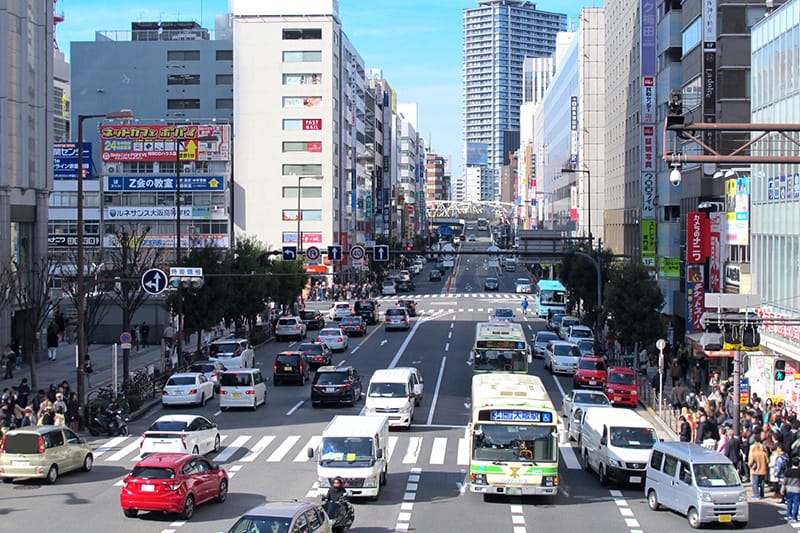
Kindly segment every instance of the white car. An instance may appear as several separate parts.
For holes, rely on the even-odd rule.
[[[294,338],[298,340],[303,340],[306,336],[307,327],[300,317],[295,316],[293,317],[283,317],[278,320],[275,329],[275,337],[277,341],[284,339]]]
[[[518,278],[515,282],[515,292],[518,293],[528,293],[528,294],[532,292],[532,284],[530,280],[526,278]]]
[[[499,307],[495,308],[492,320],[499,322],[509,322],[513,321],[515,315],[513,309],[506,307]]]
[[[219,339],[211,343],[209,361],[222,363],[227,369],[236,368],[251,368],[255,366],[254,361],[254,351],[246,339],[236,338]]]
[[[209,361],[199,361],[192,364],[189,368],[188,372],[199,372],[204,374],[207,380],[211,381],[214,384],[215,390],[219,390],[219,380],[222,373],[228,369],[221,363]]]
[[[339,320],[345,317],[348,317],[352,315],[352,308],[348,302],[337,302],[332,305],[328,313],[331,320]]]
[[[333,351],[339,350],[342,351],[346,350],[348,346],[348,336],[339,328],[324,328],[319,333],[316,342],[324,343]]]
[[[181,373],[173,374],[166,382],[162,390],[162,407],[166,407],[172,405],[184,405],[188,404],[201,406],[206,404],[207,401],[214,398],[214,383],[207,379],[203,373],[195,372],[193,373]]]
[[[399,274],[397,276],[397,280],[400,281],[411,281],[411,275],[409,271],[405,269],[404,270],[400,270]]]
[[[566,341],[569,335],[569,331],[571,326],[580,325],[580,321],[577,317],[569,316],[564,316],[561,321],[561,323],[558,330],[558,334],[561,339]]]
[[[392,280],[384,280],[382,283],[382,290],[381,288],[382,295],[396,295],[396,283]]]
[[[581,430],[581,426],[586,410],[590,407],[612,407],[612,406],[606,395],[601,391],[591,391],[579,389],[574,389],[564,397],[561,410],[563,420],[568,434],[571,440],[578,440]]]
[[[591,340],[593,337],[593,333],[591,329],[587,326],[576,325],[570,327],[567,338],[567,342],[573,343],[577,345],[580,341],[588,339]]]
[[[141,456],[158,452],[204,454],[220,451],[220,436],[216,424],[201,416],[181,414],[164,415],[150,425],[141,437],[139,445]]]

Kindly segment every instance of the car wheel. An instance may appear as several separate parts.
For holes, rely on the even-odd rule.
[[[184,503],[184,507],[180,517],[184,520],[189,520],[193,516],[195,508],[195,503],[193,494],[189,494],[186,498]]]
[[[213,450],[215,452],[219,452],[220,448],[220,436],[216,434],[215,438]]]
[[[14,479],[15,478],[9,477],[3,477],[2,479],[3,483],[9,484],[13,483]]]
[[[252,410],[255,411],[256,411],[258,407],[258,403],[257,398],[254,397],[253,400]]]
[[[134,518],[137,516],[138,512],[136,509],[123,509],[124,516],[130,518]]]
[[[608,484],[608,479],[606,474],[604,465],[600,463],[598,470],[598,475],[599,481],[601,486],[606,487]]]
[[[219,485],[218,494],[214,501],[217,503],[222,503],[227,500],[228,490],[228,481],[225,479],[221,480]]]
[[[312,402],[312,408],[319,408],[320,406],[320,404],[318,403]]]
[[[55,483],[58,478],[58,468],[56,465],[52,465],[48,471],[47,475],[45,479],[46,484],[51,485]]]
[[[585,471],[590,472],[592,471],[591,466],[589,462],[588,454],[588,450],[584,449],[583,451],[584,467]]]
[[[386,485],[388,477],[388,466],[381,474],[380,481],[380,485]]]
[[[660,507],[655,490],[650,490],[647,496],[648,500],[648,504],[651,510],[655,511],[659,509]]]
[[[698,529],[702,526],[699,514],[696,508],[693,507],[689,509],[687,515],[687,519],[691,528]]]
[[[199,455],[199,449],[197,445],[195,445],[192,450],[192,454],[197,455]]]
[[[89,472],[92,470],[93,464],[93,458],[92,454],[87,454],[84,459],[82,469],[85,472]]]

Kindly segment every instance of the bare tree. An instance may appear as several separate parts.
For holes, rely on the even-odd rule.
[[[88,291],[84,296],[84,330],[88,339],[87,347],[95,336],[96,331],[110,310],[108,293],[109,285],[107,278],[109,265],[104,262],[105,254],[103,250],[99,250],[87,256],[90,267],[86,273],[89,277],[84,281]],[[63,256],[61,269],[62,287],[74,309],[77,309],[77,267],[71,265],[77,265],[77,257],[73,252]]]

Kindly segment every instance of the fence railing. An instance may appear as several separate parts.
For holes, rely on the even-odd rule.
[[[680,415],[680,411],[673,408],[665,397],[660,411],[659,406],[659,391],[653,387],[647,379],[639,381],[639,400],[641,404],[652,409],[656,415],[660,415],[665,424],[678,434],[680,430],[680,424],[679,419]]]

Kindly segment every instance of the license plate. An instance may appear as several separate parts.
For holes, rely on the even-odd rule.
[[[155,486],[153,485],[145,484],[141,486],[141,491],[144,492],[154,492],[155,490]]]
[[[285,366],[284,369],[285,372],[290,372],[294,369],[290,366]]]
[[[613,401],[618,401],[616,402],[622,401],[622,397],[616,396],[615,396]]]
[[[732,516],[730,515],[720,515],[718,519],[719,522],[722,523],[730,523],[732,520]]]
[[[629,479],[630,483],[641,483],[641,477],[639,476],[631,476]]]
[[[232,396],[234,398],[240,398],[241,396],[241,394],[239,393],[233,393]]]
[[[335,391],[335,388],[333,387],[326,387],[324,392],[331,393]]]
[[[505,494],[510,495],[522,495],[522,488],[510,487],[505,489]]]
[[[595,381],[590,381],[589,384],[591,385],[595,385],[598,383]]]
[[[19,467],[25,467],[29,466],[29,461],[25,460],[12,460],[11,462],[12,466]]]

